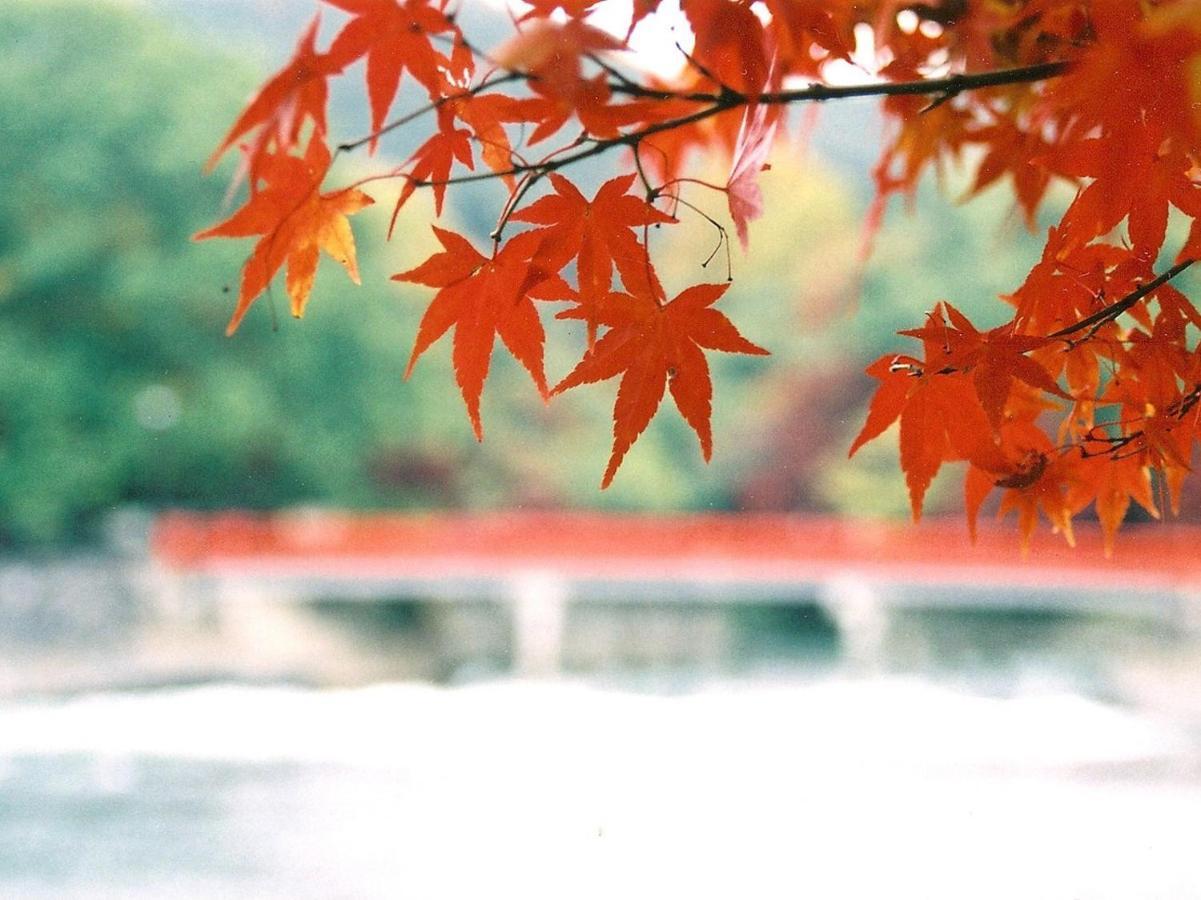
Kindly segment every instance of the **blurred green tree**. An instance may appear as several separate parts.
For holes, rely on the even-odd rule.
[[[222,280],[237,267],[237,248],[197,248],[189,238],[221,204],[223,187],[201,179],[202,149],[242,100],[228,60],[205,53],[146,16],[108,4],[14,0],[0,5],[0,121],[4,122],[5,152],[0,158],[0,515],[0,540],[9,543],[42,543],[85,538],[104,513],[123,503],[269,507],[310,501],[351,505],[421,501],[452,477],[447,457],[436,452],[437,437],[459,427],[440,402],[400,388],[400,369],[407,332],[393,290],[383,296],[354,295],[336,285],[324,292],[331,302],[313,313],[321,327],[273,332],[266,316],[230,342],[221,335],[228,310]],[[377,260],[372,283],[387,284],[383,260]],[[254,72],[239,82],[248,91]]]

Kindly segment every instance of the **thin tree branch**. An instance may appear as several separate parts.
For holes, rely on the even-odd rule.
[[[1047,335],[1048,338],[1065,338],[1081,330],[1097,327],[1116,318],[1128,310],[1141,300],[1189,268],[1196,260],[1186,259],[1179,262],[1153,280],[1145,284],[1111,304],[1062,329]]]
[[[652,98],[692,100],[709,104],[689,114],[649,125],[641,129],[612,138],[597,140],[589,147],[545,164],[515,165],[506,170],[474,173],[436,181],[413,179],[415,186],[426,187],[477,182],[536,170],[544,174],[602,154],[618,146],[636,147],[644,138],[700,122],[732,109],[751,104],[782,105],[804,102],[817,102],[854,97],[908,95],[953,94],[979,88],[1031,82],[1057,76],[1068,70],[1070,63],[1058,62],[980,73],[959,75],[908,82],[891,82],[843,86],[812,85],[803,89],[748,95],[726,89],[719,94],[678,94],[670,92],[650,92],[645,95]],[[619,84],[611,89],[620,90]]]
[[[383,136],[452,101],[474,96],[490,88],[503,84],[525,79],[527,76],[519,72],[506,72],[494,78],[486,78],[474,87],[438,98],[383,126],[378,130],[357,139],[339,144],[336,148],[336,153],[351,152]]]
[[[957,74],[940,78],[903,82],[880,82],[856,85],[835,85],[813,84],[805,88],[751,95],[728,90],[720,94],[709,92],[677,92],[634,87],[623,84],[610,84],[610,91],[648,99],[675,100],[712,103],[734,101],[731,105],[756,104],[783,105],[801,102],[819,102],[857,97],[912,95],[954,95],[971,90],[1040,81],[1066,74],[1072,62],[1061,61],[976,73]]]

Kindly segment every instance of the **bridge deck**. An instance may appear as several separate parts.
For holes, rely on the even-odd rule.
[[[1201,527],[1154,524],[1124,528],[1112,558],[1105,558],[1097,530],[1079,528],[1075,549],[1049,533],[1036,534],[1025,556],[1012,530],[983,530],[973,545],[961,520],[929,520],[918,525],[770,515],[722,515],[648,516],[583,513],[499,513],[454,515],[342,514],[314,513],[269,516],[173,513],[155,523],[151,544],[154,557],[172,570],[221,577],[376,584],[463,583],[506,581],[540,573],[576,583],[737,584],[751,589],[852,577],[886,583],[1075,590],[1181,591],[1201,587]]]

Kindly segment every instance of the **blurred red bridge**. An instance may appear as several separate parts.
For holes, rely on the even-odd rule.
[[[1201,588],[1201,528],[1156,523],[1125,527],[1111,559],[1104,556],[1099,532],[1081,525],[1075,549],[1053,534],[1037,532],[1025,556],[1013,529],[983,530],[973,545],[961,520],[929,520],[918,525],[771,515],[714,514],[658,516],[525,512],[450,515],[297,513],[274,515],[172,513],[157,520],[151,538],[151,555],[160,568],[205,592],[225,596],[257,592],[279,600],[421,598],[452,601],[490,599],[512,604],[515,651],[526,668],[544,668],[555,653],[566,604],[591,600],[793,603],[806,599],[825,609],[845,632],[869,633],[889,606],[1042,610],[1153,618],[1183,625],[1194,624]]]
[[[961,520],[930,520],[917,524],[763,515],[708,514],[677,516],[610,515],[595,513],[495,513],[452,515],[355,515],[314,512],[258,516],[237,513],[164,515],[154,526],[151,540],[152,556],[171,569],[216,578],[268,581],[306,594],[330,589],[371,596],[383,591],[422,589],[446,593],[460,584],[478,592],[537,572],[584,585],[591,582],[678,585],[688,591],[737,587],[754,592],[851,576],[883,583],[1011,588],[1177,592],[1201,587],[1201,527],[1157,524],[1129,526],[1120,533],[1112,558],[1105,558],[1097,530],[1080,526],[1074,548],[1047,531],[1036,533],[1025,555],[1013,530],[985,529],[973,545]]]

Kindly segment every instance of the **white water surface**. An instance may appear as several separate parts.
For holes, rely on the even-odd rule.
[[[1060,690],[987,697],[919,679],[875,678],[721,682],[674,695],[639,693],[577,683],[508,681],[457,687],[394,684],[342,690],[221,685],[21,703],[0,708],[0,896],[7,898],[342,898],[732,898],[915,897],[1078,898],[1201,897],[1201,863],[1195,847],[1201,800],[1195,736],[1168,724]]]

